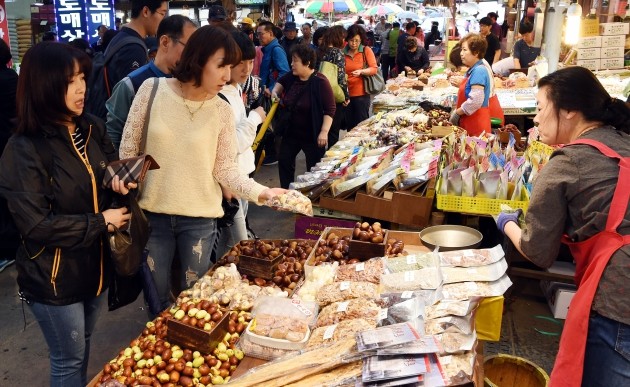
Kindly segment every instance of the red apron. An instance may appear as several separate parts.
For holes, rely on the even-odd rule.
[[[589,319],[593,300],[601,277],[607,264],[614,253],[622,247],[630,244],[630,235],[620,235],[616,231],[625,216],[630,198],[630,157],[623,157],[602,143],[592,140],[583,139],[575,141],[567,145],[582,144],[589,145],[596,148],[607,157],[618,159],[620,168],[618,180],[608,216],[605,230],[581,242],[571,242],[567,236],[563,236],[563,242],[568,245],[576,262],[575,282],[579,287],[571,302],[561,338],[559,351],[552,371],[550,385],[552,387],[564,386],[569,387],[580,387],[582,381]]]
[[[485,132],[490,133],[491,131],[491,119],[489,107],[482,107],[470,116],[466,115],[461,115],[459,126],[465,129],[470,136],[478,136]],[[460,85],[457,97],[457,103],[456,107],[460,108],[463,103],[467,100],[465,93],[465,88],[469,78],[467,75]]]

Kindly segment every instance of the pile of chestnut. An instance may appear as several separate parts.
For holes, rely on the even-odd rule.
[[[357,222],[354,227],[352,235],[352,239],[365,242],[369,242],[378,244],[383,243],[384,239],[384,234],[385,232],[382,228],[380,222],[375,222],[371,225],[367,222]]]
[[[331,232],[318,242],[315,252],[314,260],[313,264],[316,266],[323,263],[337,261],[340,265],[358,263],[359,259],[351,259],[348,254],[349,250],[349,246],[350,236],[339,237],[336,233]]]

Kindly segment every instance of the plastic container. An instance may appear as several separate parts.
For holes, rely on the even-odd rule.
[[[498,215],[501,211],[501,205],[504,204],[509,206],[514,209],[522,209],[525,214],[529,205],[529,197],[526,189],[523,187],[521,191],[521,197],[526,199],[518,201],[493,199],[474,197],[468,197],[449,195],[445,195],[437,194],[437,202],[436,207],[442,211],[456,212],[468,214],[491,215]],[[435,192],[440,192],[440,187],[442,182],[440,178],[438,182],[438,187]]]
[[[254,333],[250,330],[251,325],[254,320],[247,325],[246,331],[249,339],[252,343],[267,347],[278,349],[287,350],[299,350],[304,348],[310,337],[310,328],[308,328],[303,340],[297,342],[293,342],[286,340],[281,339],[277,339],[265,336],[258,335]]]

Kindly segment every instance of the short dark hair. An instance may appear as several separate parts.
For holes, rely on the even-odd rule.
[[[626,133],[630,133],[630,109],[623,101],[616,98],[612,98],[592,72],[584,67],[572,66],[551,73],[539,80],[538,85],[539,90],[545,90],[547,97],[552,103],[558,115],[560,110],[575,111],[582,113],[587,120],[613,126],[617,129]]]
[[[154,13],[161,7],[162,3],[169,1],[167,0],[131,0],[131,19],[135,19],[139,17],[141,12],[144,7],[147,7],[151,13]]]
[[[158,27],[156,36],[159,41],[160,37],[165,35],[171,38],[176,39],[180,39],[182,36],[184,27],[188,24],[195,26],[197,25],[189,18],[185,16],[181,15],[172,15],[164,18],[160,23]]]
[[[520,34],[524,34],[533,32],[534,27],[533,24],[527,21],[523,22],[522,22],[519,27],[519,32]]]
[[[308,26],[310,28],[312,27],[310,23],[306,22],[308,23],[303,23],[301,27]]]
[[[316,54],[314,50],[310,46],[302,44],[295,44],[291,50],[291,59],[294,55],[299,58],[303,65],[308,65],[309,68],[314,69],[316,60]]]
[[[325,36],[330,27],[324,26],[323,26],[314,31],[313,36],[313,45],[321,49],[326,47],[326,41]],[[322,47],[319,47],[318,42],[319,38],[321,38],[324,37],[324,40],[322,44]]]
[[[346,31],[344,27],[340,25],[338,25],[329,28],[324,35],[324,44],[326,47],[330,46],[338,48],[343,48],[344,44],[344,40],[346,36]]]
[[[417,28],[417,26],[413,21],[408,23],[407,23],[405,27],[406,32],[407,31],[409,31],[413,28]]]
[[[65,102],[69,82],[74,75],[75,67],[78,63],[79,71],[85,75],[87,84],[89,75],[91,71],[91,61],[85,52],[69,45],[55,42],[41,42],[28,50],[22,60],[20,77],[19,75],[16,97],[18,124],[16,132],[23,134],[33,134],[39,132],[43,126],[48,126],[52,123],[64,123],[73,118],[75,114],[69,110]],[[43,83],[42,79],[47,79]]]
[[[392,24],[393,28],[398,28],[400,27],[400,23],[399,22],[395,22]]]
[[[186,82],[193,81],[194,86],[200,86],[202,82],[203,69],[211,56],[221,49],[225,50],[224,66],[230,65],[234,66],[240,63],[241,59],[241,53],[236,43],[229,33],[222,28],[206,25],[196,30],[189,39],[179,61],[172,75],[181,82]]]
[[[358,35],[360,37],[362,45],[366,45],[367,37],[366,33],[364,28],[356,24],[349,26],[346,36],[346,41],[350,41],[353,38]]]
[[[12,54],[11,53],[10,48],[6,42],[2,39],[0,39],[0,65],[5,65],[5,66],[9,63],[12,58]]]
[[[258,28],[261,27],[263,27],[265,31],[274,33],[274,29],[275,25],[272,22],[268,21],[262,21],[258,24]]]
[[[489,17],[484,17],[480,19],[479,22],[480,25],[492,26],[493,22],[492,21]]]
[[[256,55],[256,51],[255,46],[252,40],[248,36],[248,35],[241,31],[235,30],[231,31],[231,35],[237,45],[240,49],[241,53],[241,60],[250,60],[255,59]]]
[[[56,41],[57,35],[55,32],[51,31],[48,31],[44,33],[42,37],[42,41]]]
[[[76,48],[85,52],[88,56],[92,58],[94,56],[94,52],[90,44],[87,40],[81,38],[77,38],[67,43],[70,45]]]
[[[477,56],[479,59],[483,58],[486,52],[488,45],[486,38],[479,34],[475,33],[470,33],[461,39],[460,43],[462,47],[465,42],[468,44],[469,49],[472,54]]]
[[[107,48],[107,47],[111,41],[116,35],[119,31],[118,30],[110,29],[104,33],[102,41],[103,50]]]
[[[498,19],[498,14],[494,12],[489,12],[487,15],[487,17],[494,18],[494,19]]]

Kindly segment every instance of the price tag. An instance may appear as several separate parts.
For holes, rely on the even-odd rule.
[[[365,263],[363,262],[356,264],[355,268],[356,270],[356,272],[364,271],[365,269]]]
[[[344,282],[340,282],[340,290],[343,291],[348,290],[350,287],[350,282],[346,281],[342,281]]]
[[[417,263],[417,260],[415,255],[411,255],[407,256],[407,264],[409,265],[413,265]]]
[[[401,298],[404,299],[408,299],[413,297],[413,291],[405,291],[401,294]]]
[[[379,321],[385,319],[387,317],[388,313],[388,308],[381,308],[378,315],[378,319]]]
[[[333,325],[332,325],[326,328],[325,332],[324,330],[323,340],[328,340],[332,338],[335,331],[337,327],[337,324]]]
[[[337,309],[337,312],[345,312],[347,310],[349,303],[349,301],[339,302]]]
[[[414,281],[415,277],[415,275],[413,271],[405,271],[404,274],[404,280],[405,282],[409,282]]]

